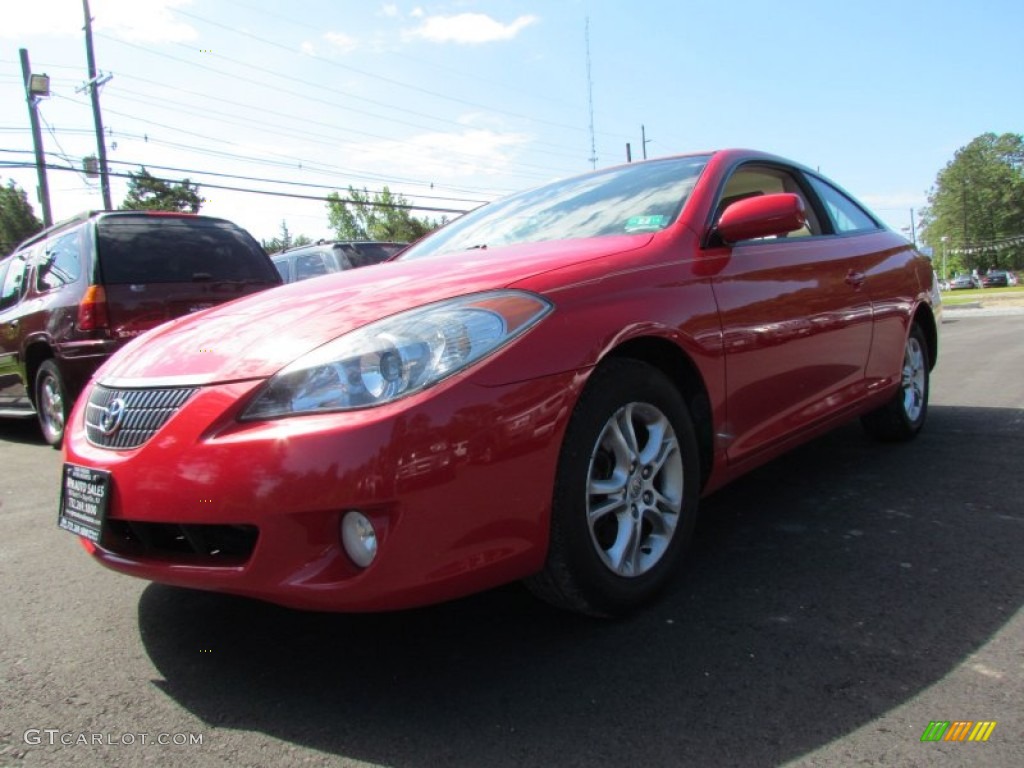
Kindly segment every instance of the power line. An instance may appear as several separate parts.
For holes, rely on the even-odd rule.
[[[108,129],[108,136],[131,139],[168,147],[184,150],[198,154],[218,158],[243,161],[252,164],[279,168],[283,168],[332,177],[341,174],[354,178],[380,183],[424,187],[437,191],[446,189],[459,194],[480,194],[496,197],[510,194],[511,190],[502,190],[471,188],[449,185],[443,185],[395,176],[386,176],[357,169],[344,168],[328,164],[317,163],[300,158],[290,158],[291,162],[239,154],[161,139],[147,134],[137,134],[120,130]],[[62,133],[72,133],[91,135],[92,131],[87,129],[54,127]],[[26,132],[22,127],[0,126],[0,132]],[[223,143],[234,144],[223,140],[211,139]]]
[[[196,182],[197,186],[214,189],[270,196],[328,202],[329,196],[308,195],[250,188],[202,182]],[[461,209],[393,203],[387,204],[370,201],[361,201],[341,198],[339,202],[355,205],[422,211],[438,213],[448,213],[461,215],[473,209]],[[36,167],[34,163],[0,161],[0,168],[29,168]],[[45,162],[44,167],[50,170],[56,170],[77,173],[77,169],[69,167]],[[153,176],[154,180],[174,184],[181,182],[177,179]],[[131,179],[132,174],[110,171],[109,175],[114,177]]]
[[[460,98],[418,86],[335,61],[323,60],[327,65],[348,71],[373,79],[436,98],[525,120],[572,131],[586,130],[578,126],[545,120]],[[255,40],[269,46],[285,50],[292,54],[296,53],[293,48],[236,27],[228,25],[179,9],[171,9],[175,14],[196,20],[235,34]],[[218,54],[212,54],[218,58],[258,69],[263,69],[245,63],[236,61]],[[284,77],[271,70],[263,70],[268,74]]]
[[[166,109],[179,114],[189,114],[202,118],[207,118],[211,115],[219,115],[218,124],[231,124],[252,128],[253,124],[223,111],[203,107],[201,111],[184,108],[179,103],[170,100],[154,101],[129,89],[121,89],[119,93],[113,91],[108,96],[108,105],[112,96],[118,96],[122,93],[130,95],[132,104],[143,104],[160,109]],[[297,129],[262,121],[258,128],[267,133],[290,138],[302,137],[313,143],[337,148],[337,140],[331,136],[302,129]],[[398,141],[390,138],[348,127],[346,131],[389,142]],[[457,152],[450,152],[450,156],[468,161],[478,161],[478,157]],[[530,179],[538,178],[536,174],[513,174]],[[328,126],[329,124],[313,120],[308,120],[304,122]],[[105,111],[115,114],[126,115],[109,108]],[[244,105],[237,105],[252,109],[258,109]],[[540,168],[544,166],[530,166]]]
[[[496,86],[506,90],[522,94],[536,100],[549,102],[555,104],[564,109],[566,105],[565,100],[545,95],[542,89],[529,90],[515,86],[505,82],[479,76],[472,72],[462,69],[446,66],[430,60],[413,56],[397,51],[389,51],[387,56],[412,62],[417,65],[426,65],[444,73],[479,82],[491,86]],[[297,27],[309,30],[323,36],[324,29],[322,25],[318,26],[304,22],[293,16],[288,16],[271,12],[265,9],[235,0],[225,0],[231,4],[251,12],[283,21]],[[583,107],[577,104],[571,105],[582,111]]]
[[[288,77],[273,70],[214,53],[204,54],[266,75],[287,81],[292,87],[288,89],[277,87],[269,84],[264,80],[250,78],[149,48],[133,44],[98,32],[97,36],[120,45],[132,48],[149,54],[181,63],[203,70],[297,98],[329,106],[333,108],[365,114],[380,119],[396,122],[427,130],[433,129],[342,105],[323,98],[300,93],[295,90],[293,81]],[[461,123],[420,113],[404,108],[389,105],[324,85],[319,85],[316,89],[334,93],[347,98],[366,102],[403,113],[417,115],[465,128]],[[520,163],[518,165],[550,171],[551,167]],[[547,144],[562,150],[564,157],[569,157],[569,152],[559,145]],[[368,134],[374,137],[394,141],[398,140]],[[561,169],[567,173],[572,173],[576,169]],[[189,46],[179,43],[180,47],[192,50]],[[279,44],[269,43],[279,48]]]
[[[337,191],[341,185],[330,185],[243,175],[161,165],[146,162],[119,160],[109,160],[109,164],[161,170],[169,172],[200,175],[297,187]],[[477,205],[487,204],[488,200],[458,198],[442,195],[431,195],[419,193],[405,193],[418,199],[441,200],[453,203],[467,203]],[[54,156],[65,161],[72,171],[76,162],[65,154],[48,152],[45,154]],[[0,149],[0,152],[16,154],[32,154],[27,150],[18,150]],[[200,179],[194,181],[189,177],[190,182],[203,186],[208,184]],[[374,194],[382,194],[384,190],[366,190]]]

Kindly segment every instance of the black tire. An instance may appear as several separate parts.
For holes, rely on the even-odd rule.
[[[61,447],[70,405],[64,380],[56,363],[51,359],[43,362],[37,371],[34,386],[36,411],[43,436],[47,443],[56,449]]]
[[[883,442],[902,442],[912,440],[923,427],[926,419],[930,389],[930,364],[928,346],[922,329],[915,323],[911,328],[905,346],[900,387],[888,403],[874,411],[863,416],[861,420],[864,430],[872,437]]]
[[[570,418],[559,459],[553,498],[549,549],[544,571],[525,582],[536,595],[559,607],[594,616],[618,616],[647,602],[662,588],[680,562],[694,530],[700,489],[700,464],[694,427],[681,395],[669,379],[655,367],[636,360],[611,359],[593,372]],[[628,424],[631,435],[621,428]]]

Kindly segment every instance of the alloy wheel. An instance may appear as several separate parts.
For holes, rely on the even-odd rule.
[[[592,541],[603,565],[619,577],[633,578],[645,574],[657,565],[669,547],[678,523],[683,502],[684,472],[680,447],[671,423],[664,413],[651,404],[634,402],[621,407],[606,423],[599,436],[590,459],[588,478],[587,521]]]

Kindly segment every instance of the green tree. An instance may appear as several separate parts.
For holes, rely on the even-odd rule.
[[[306,235],[301,235],[293,236],[288,228],[285,220],[282,220],[279,235],[269,240],[261,240],[261,244],[266,251],[272,254],[290,248],[311,244],[314,241]]]
[[[17,186],[13,179],[9,179],[6,186],[0,186],[0,256],[7,256],[21,241],[42,230],[43,224],[35,215],[24,190]]]
[[[985,133],[958,150],[951,161],[939,172],[928,199],[929,205],[922,212],[923,239],[940,259],[945,247],[950,266],[983,271],[991,267],[1016,268],[1024,265],[1024,245],[1020,242],[1024,233],[1024,135]]]
[[[199,186],[191,183],[186,179],[176,184],[155,177],[148,172],[145,167],[141,167],[139,173],[129,173],[128,193],[121,206],[121,210],[139,210],[172,211],[187,213],[198,213],[203,201],[199,194]]]
[[[401,194],[392,193],[386,185],[381,192],[371,194],[365,188],[361,191],[349,186],[347,199],[343,199],[335,192],[329,193],[327,202],[329,223],[339,240],[367,240],[413,242],[444,223],[444,219],[436,221],[425,218],[421,219],[411,215],[408,202]]]

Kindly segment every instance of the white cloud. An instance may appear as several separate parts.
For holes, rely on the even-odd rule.
[[[195,28],[173,16],[172,9],[191,4],[192,0],[148,0],[144,3],[137,0],[93,0],[90,4],[94,30],[108,33],[125,40],[150,43],[181,42],[197,39],[198,34]],[[23,38],[32,36],[81,37],[84,23],[82,4],[77,0],[36,0],[32,3],[16,2],[5,3],[0,38]]]
[[[423,9],[417,6],[410,12],[410,16],[414,18],[421,18],[425,17],[425,13]]]
[[[404,32],[405,39],[419,38],[438,43],[478,44],[514,38],[518,33],[538,20],[534,15],[522,15],[509,24],[504,24],[485,14],[473,13],[464,13],[451,16],[427,16],[418,28]]]
[[[392,174],[440,182],[477,176],[496,176],[505,171],[513,161],[516,150],[531,140],[526,134],[497,132],[488,130],[468,129],[461,132],[420,134],[400,141],[384,141],[359,144],[349,149],[350,155],[345,161],[373,168],[382,175]]]
[[[342,52],[347,53],[355,50],[358,46],[358,41],[351,36],[340,32],[326,32],[324,38]]]
[[[300,45],[300,52],[308,56],[316,56],[316,49],[313,43],[309,41],[303,41]]]
[[[382,6],[381,10],[381,14],[385,16],[390,18],[394,18],[399,16],[399,12],[398,8],[395,4],[391,3],[387,3]]]
[[[190,25],[177,19],[171,11],[175,8],[191,4],[192,0],[149,0],[142,2],[135,0],[93,0],[90,4],[94,30],[105,32],[128,41],[152,43],[189,41],[198,38],[198,32]],[[36,0],[32,3],[20,2],[4,3],[3,22],[0,26],[0,38],[23,38],[31,36],[80,37],[84,23],[83,9],[80,0]]]
[[[487,129],[501,130],[506,124],[505,120],[501,117],[492,113],[482,112],[468,112],[459,115],[454,119],[457,123],[468,128]]]

